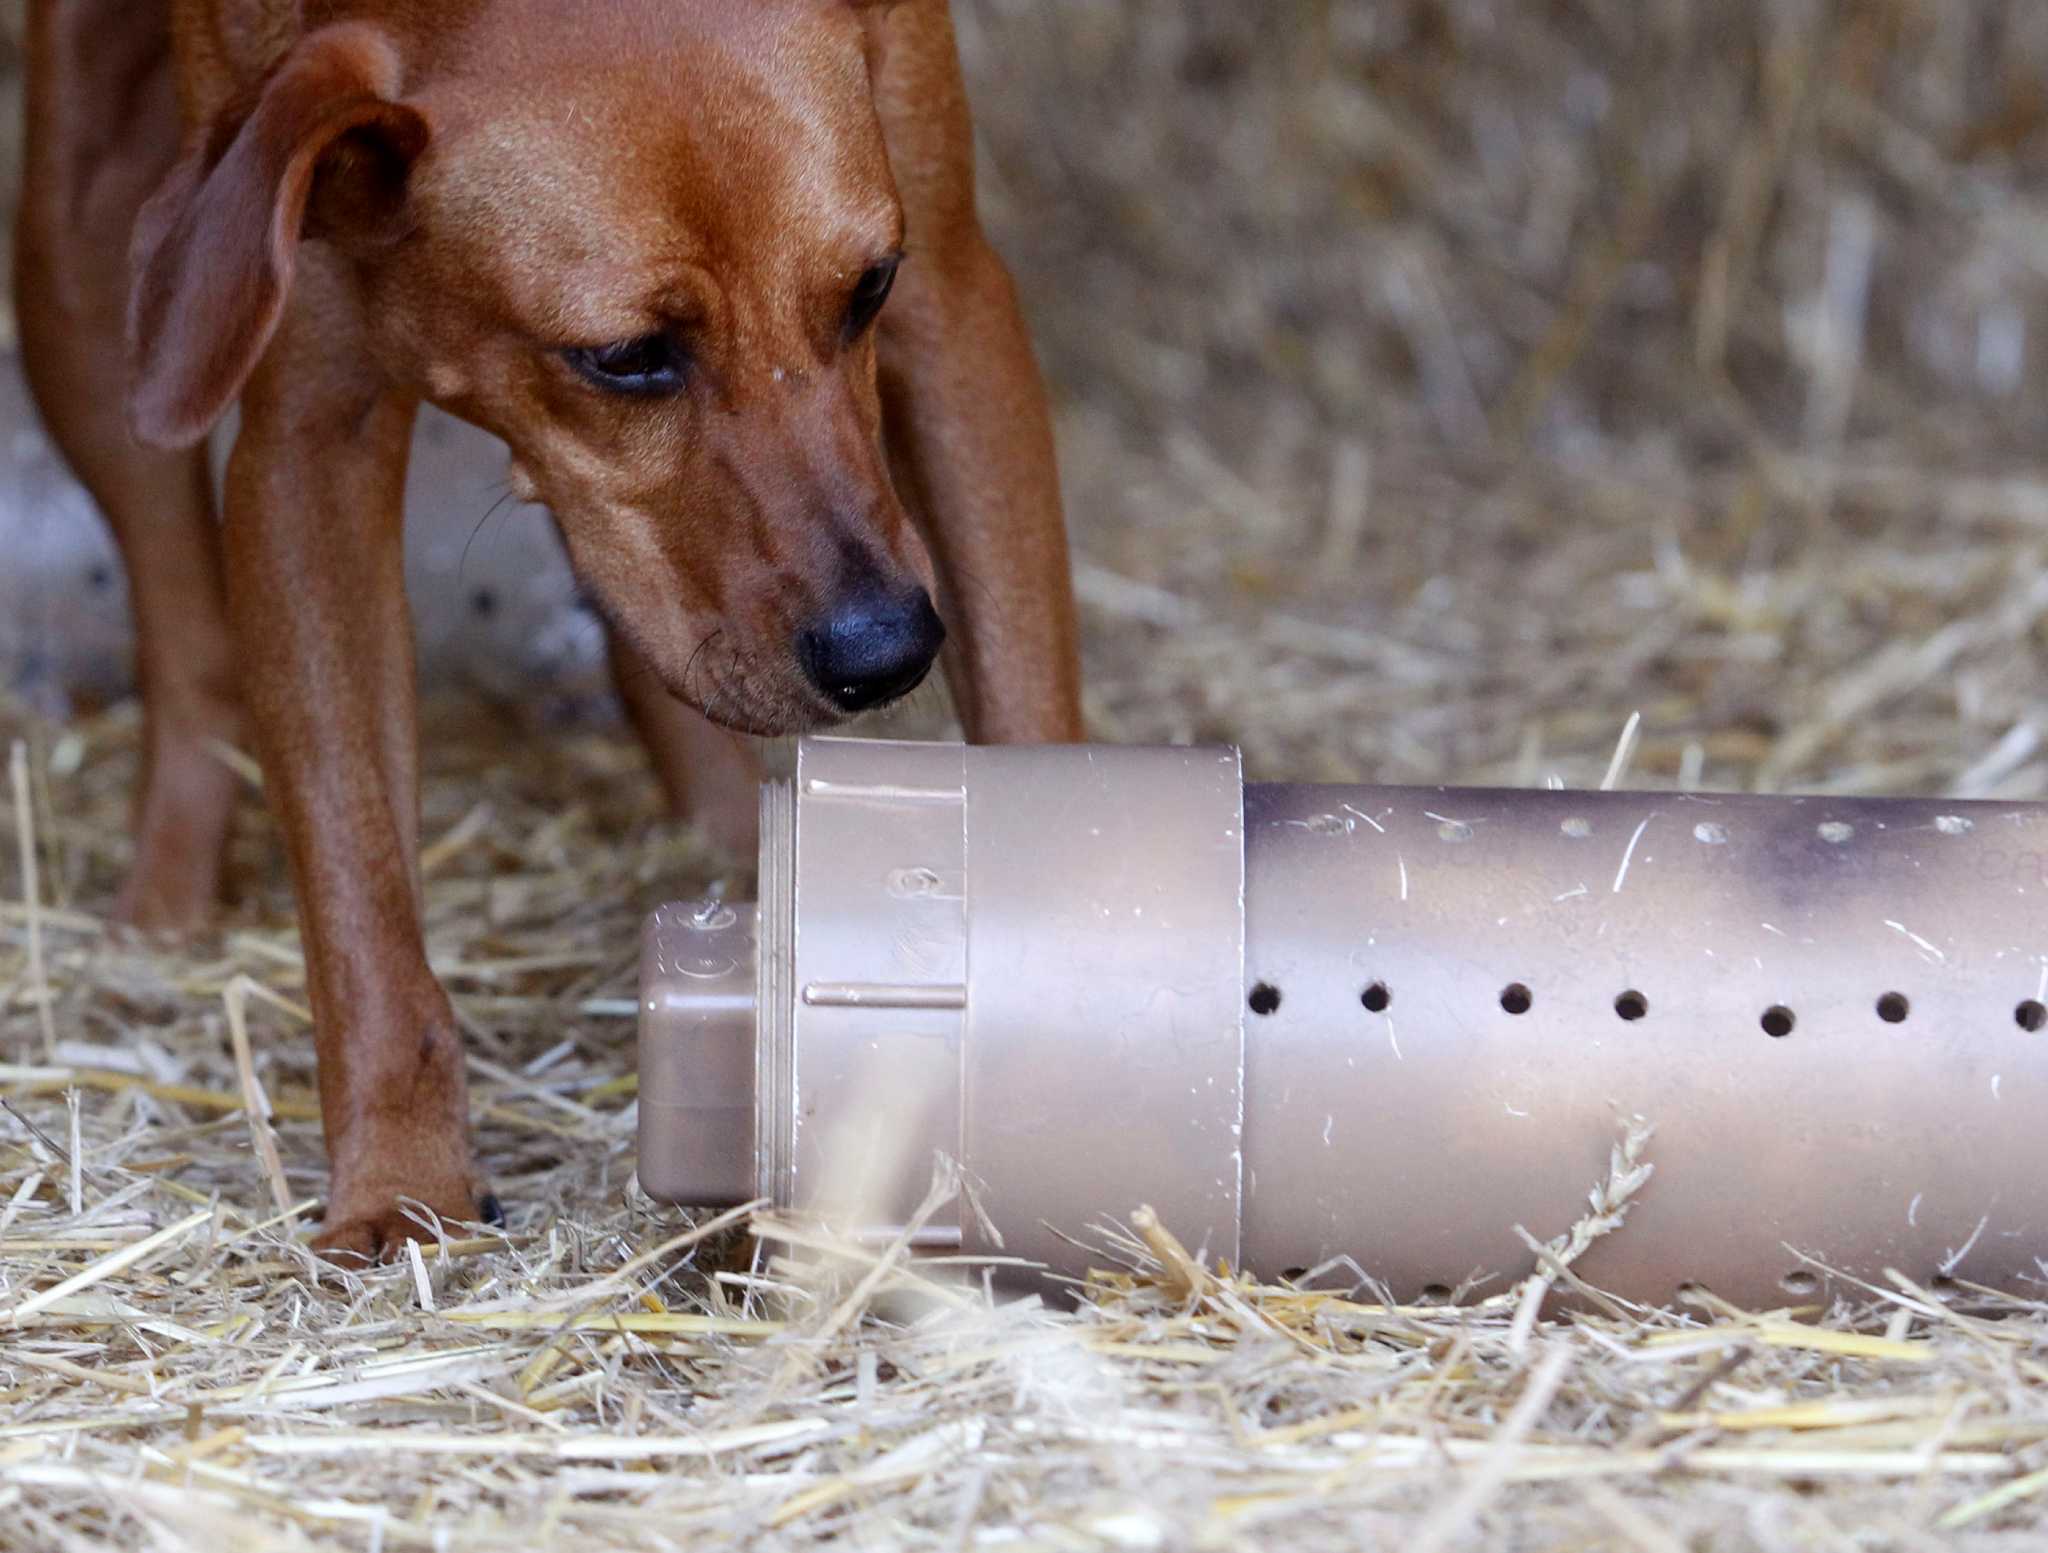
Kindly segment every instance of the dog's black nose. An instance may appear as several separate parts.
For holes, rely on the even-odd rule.
[[[927,593],[921,588],[893,599],[874,594],[860,594],[843,602],[829,619],[798,634],[798,653],[809,679],[841,710],[852,714],[901,698],[922,683],[945,639],[945,631]]]

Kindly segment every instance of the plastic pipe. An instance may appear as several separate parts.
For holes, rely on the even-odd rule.
[[[765,789],[759,903],[664,907],[645,928],[641,1033],[640,1174],[651,1195],[702,1206],[765,1198],[789,1207],[856,1212],[875,1234],[908,1222],[942,1150],[973,1186],[973,1205],[923,1227],[921,1245],[1032,1258],[1071,1274],[1103,1259],[1080,1244],[1090,1225],[1146,1202],[1190,1247],[1270,1278],[1349,1256],[1404,1300],[1462,1287],[1494,1293],[1536,1266],[1515,1225],[1545,1240],[1579,1219],[1624,1127],[1647,1122],[1654,1173],[1621,1230],[1598,1241],[1573,1270],[1596,1288],[1662,1304],[1693,1283],[1751,1307],[1830,1293],[1833,1275],[2025,1287],[2048,1269],[2048,804],[1245,784],[1233,749],[1003,748],[813,739],[801,745],[794,779]]]

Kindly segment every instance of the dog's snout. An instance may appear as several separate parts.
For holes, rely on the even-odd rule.
[[[906,695],[923,682],[945,639],[945,631],[926,591],[921,588],[894,598],[865,593],[842,602],[830,617],[798,634],[798,653],[805,671],[815,686],[842,711],[850,713],[871,709]]]

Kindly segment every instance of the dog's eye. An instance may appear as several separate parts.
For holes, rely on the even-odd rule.
[[[686,362],[680,347],[667,335],[658,334],[596,347],[570,349],[563,354],[570,365],[594,384],[612,392],[648,396],[665,396],[681,389]]]
[[[855,338],[871,325],[888,299],[901,261],[893,258],[867,268],[857,283],[849,303],[845,332],[849,340]]]

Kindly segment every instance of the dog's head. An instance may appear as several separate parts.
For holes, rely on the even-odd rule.
[[[306,33],[185,156],[138,222],[131,328],[135,365],[131,421],[145,441],[176,446],[207,434],[269,349],[301,266],[317,262],[345,302],[334,348],[363,351],[397,392],[424,397],[498,434],[512,449],[514,491],[552,506],[585,582],[675,692],[726,725],[766,734],[804,728],[904,694],[924,677],[942,641],[928,557],[893,490],[882,448],[874,334],[904,249],[902,215],[867,74],[868,24],[858,0],[620,0],[566,7],[553,0],[470,0],[436,7],[377,6],[384,22],[342,18]]]

